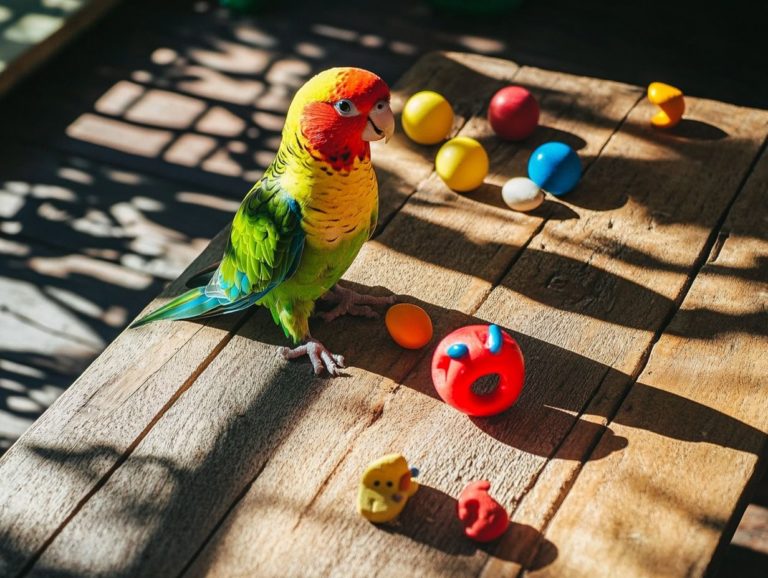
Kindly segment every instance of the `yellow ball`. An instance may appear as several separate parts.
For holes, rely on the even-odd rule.
[[[467,137],[457,137],[445,143],[438,152],[435,161],[436,171],[449,188],[459,192],[464,192],[472,190],[480,186],[489,170],[489,160],[486,152],[482,145],[474,139]]]
[[[433,91],[422,91],[411,96],[405,104],[402,114],[402,123],[405,133],[415,142],[426,145],[435,144],[446,138],[452,127],[454,114],[451,106],[443,96]]]

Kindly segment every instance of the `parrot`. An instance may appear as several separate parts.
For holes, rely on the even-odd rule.
[[[339,67],[326,70],[309,79],[296,93],[288,109],[280,144],[273,161],[246,195],[234,217],[222,259],[194,287],[133,323],[132,328],[156,321],[200,318],[240,311],[253,306],[265,306],[294,347],[281,347],[278,352],[286,361],[308,356],[315,374],[339,375],[346,364],[343,356],[332,353],[310,334],[309,321],[318,300],[325,299],[335,306],[321,315],[327,322],[346,314],[377,317],[374,306],[394,303],[394,296],[381,297],[361,294],[337,284],[378,225],[378,184],[371,160],[370,142],[390,139],[395,129],[388,85],[377,75],[362,68]]]

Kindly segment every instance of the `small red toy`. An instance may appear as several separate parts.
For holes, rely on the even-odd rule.
[[[525,88],[518,86],[508,86],[498,91],[490,101],[488,113],[488,120],[495,133],[500,137],[506,140],[517,141],[525,139],[532,134],[538,125],[540,110],[538,103],[533,95]]]
[[[507,529],[509,525],[509,517],[505,509],[489,495],[490,483],[485,480],[469,483],[461,493],[458,500],[458,517],[463,524],[465,534],[470,538],[479,542],[489,542],[501,536]]]
[[[462,412],[472,416],[491,416],[505,411],[516,401],[523,387],[525,372],[523,355],[516,341],[496,325],[473,325],[458,329],[446,336],[437,347],[433,356],[431,368],[433,383],[440,397],[447,403]],[[497,385],[488,393],[479,393],[473,390],[473,385],[480,379],[495,374],[499,377]]]

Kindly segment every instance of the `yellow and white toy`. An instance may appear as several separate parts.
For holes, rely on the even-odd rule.
[[[357,506],[359,513],[370,522],[381,523],[393,521],[402,511],[410,497],[418,490],[419,484],[412,478],[419,473],[415,468],[410,469],[404,457],[400,454],[389,454],[369,464],[364,472],[359,486]]]

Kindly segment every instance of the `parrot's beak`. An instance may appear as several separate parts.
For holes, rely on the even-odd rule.
[[[391,108],[387,107],[381,110],[372,110],[368,116],[365,128],[362,135],[363,140],[370,142],[384,139],[387,143],[394,133],[395,129],[395,120]]]

